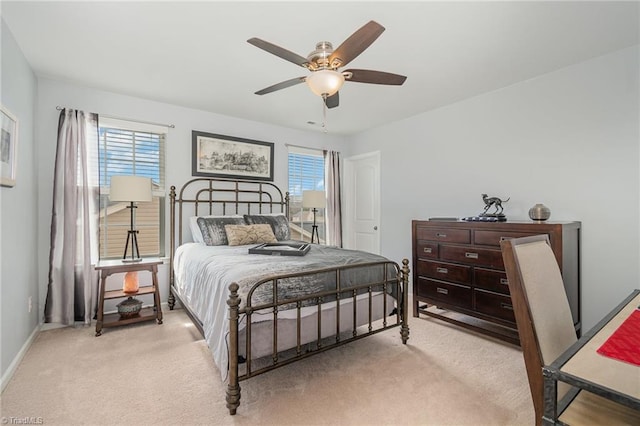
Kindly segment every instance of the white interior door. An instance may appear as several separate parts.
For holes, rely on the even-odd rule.
[[[343,226],[343,247],[360,250],[380,254],[380,236],[379,232],[380,212],[380,155],[378,151],[345,159],[345,177],[343,191],[345,203],[345,212]]]

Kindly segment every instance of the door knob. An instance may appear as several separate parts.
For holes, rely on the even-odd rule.
[[[376,226],[374,226],[373,229],[376,230],[379,228]]]

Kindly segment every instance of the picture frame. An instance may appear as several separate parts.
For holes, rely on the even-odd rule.
[[[274,177],[274,143],[198,131],[192,131],[192,176],[198,176],[232,178],[239,179],[273,181]]]
[[[9,187],[14,187],[16,183],[16,176],[18,137],[18,120],[15,115],[10,112],[4,105],[0,105],[0,120],[1,124],[0,131],[0,186]]]

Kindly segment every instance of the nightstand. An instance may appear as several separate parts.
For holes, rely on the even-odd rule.
[[[100,272],[99,295],[99,299],[97,315],[96,331],[95,335],[100,337],[103,328],[125,325],[155,319],[158,324],[162,324],[162,315],[157,275],[158,265],[164,263],[158,259],[143,259],[143,261],[127,263],[119,260],[101,261],[96,265],[95,269]],[[104,315],[104,306],[105,300],[121,298],[126,298],[130,296],[141,296],[139,295],[154,294],[154,306],[143,308],[137,316],[131,318],[121,319],[118,313]],[[136,293],[125,293],[121,288],[117,290],[106,290],[106,282],[108,277],[113,274],[131,272],[134,271],[140,272],[145,271],[149,272],[151,276],[151,285],[141,283]]]

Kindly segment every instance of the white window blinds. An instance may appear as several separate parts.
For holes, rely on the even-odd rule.
[[[165,160],[164,156],[167,127],[106,118],[99,118],[100,135],[99,150],[100,186],[107,189],[112,175],[132,175],[148,177],[152,180],[155,194],[160,196],[164,195],[165,183]]]

